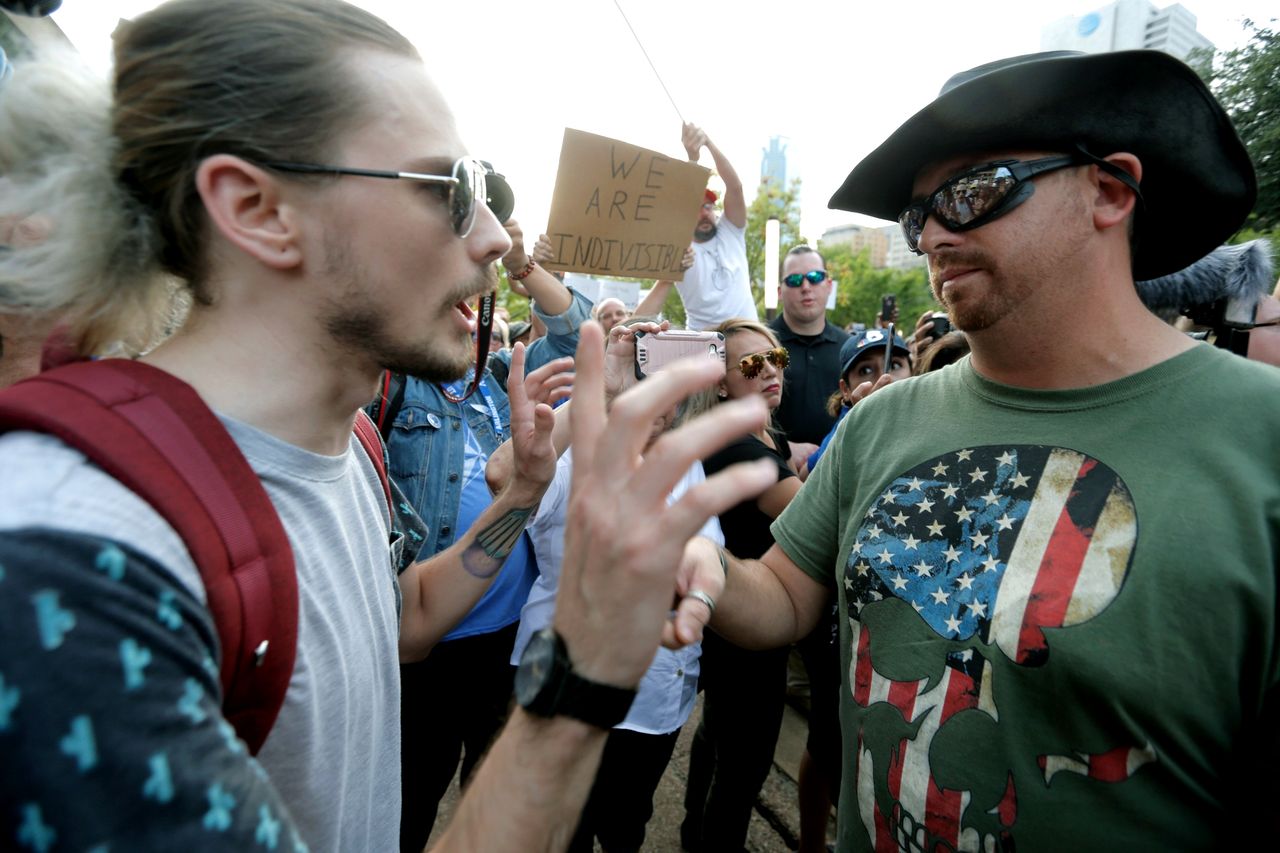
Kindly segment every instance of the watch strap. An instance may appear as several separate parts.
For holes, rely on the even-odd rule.
[[[573,672],[570,664],[556,706],[556,713],[566,715],[601,728],[610,729],[625,719],[637,694],[636,690],[608,685],[586,679]]]

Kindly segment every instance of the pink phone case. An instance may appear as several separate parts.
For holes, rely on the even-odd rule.
[[[636,338],[636,374],[639,379],[652,374],[678,359],[696,355],[703,355],[725,361],[725,341],[722,333],[707,331],[700,332],[692,331],[675,330],[650,334],[638,332]]]

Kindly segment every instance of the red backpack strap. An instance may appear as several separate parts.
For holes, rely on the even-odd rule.
[[[258,477],[220,421],[190,386],[165,372],[139,362],[111,359],[71,364],[33,377],[0,393],[0,431],[27,430],[51,434],[76,449],[152,506],[182,537],[202,577],[221,646],[220,676],[225,716],[256,754],[277,716],[294,667],[298,624],[298,592],[292,552],[284,529]]]
[[[378,395],[371,401],[366,410],[384,443],[388,441],[395,419],[403,405],[406,393],[407,378],[406,374],[384,370],[380,379]]]
[[[389,524],[394,528],[394,511],[384,454],[384,446],[382,438],[377,428],[363,409],[358,411],[354,427],[354,431],[362,446],[373,464],[381,482],[387,503]]]

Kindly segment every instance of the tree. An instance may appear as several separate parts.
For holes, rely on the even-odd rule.
[[[869,250],[864,249],[856,253],[846,244],[820,246],[829,273],[836,283],[836,307],[828,316],[831,323],[845,327],[854,322],[872,326],[880,308],[882,295],[891,293],[895,295],[899,308],[899,331],[905,331],[904,338],[914,330],[916,320],[925,310],[939,310],[929,289],[927,274],[924,268],[903,269],[873,268],[869,260]]]
[[[1253,32],[1250,41],[1243,47],[1217,53],[1210,69],[1205,62],[1199,63],[1199,71],[1225,108],[1248,151],[1257,172],[1259,189],[1257,202],[1238,239],[1266,235],[1280,251],[1280,33],[1270,26],[1260,26],[1247,19],[1243,27]]]
[[[768,219],[778,219],[780,223],[779,262],[793,246],[807,242],[800,234],[800,215],[798,200],[801,183],[799,179],[793,179],[785,189],[772,180],[764,179],[747,211],[746,240],[746,251],[752,290],[760,315],[764,317],[765,239],[765,225]]]

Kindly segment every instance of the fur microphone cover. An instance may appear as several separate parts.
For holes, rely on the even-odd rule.
[[[1211,304],[1223,298],[1243,300],[1251,304],[1270,294],[1274,283],[1270,247],[1267,241],[1260,239],[1236,245],[1224,245],[1182,270],[1165,276],[1136,283],[1140,299],[1155,313],[1166,318],[1193,306]]]

